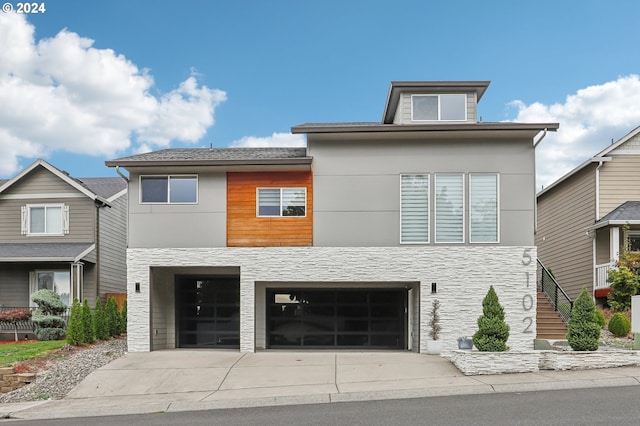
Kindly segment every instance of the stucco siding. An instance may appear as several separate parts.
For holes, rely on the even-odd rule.
[[[600,219],[626,201],[640,201],[640,151],[637,155],[610,155],[612,160],[604,164],[600,171],[600,209],[599,215]]]
[[[256,337],[257,315],[256,303],[264,302],[256,293],[256,283],[265,282],[348,283],[381,283],[418,282],[420,287],[419,342],[417,350],[425,352],[428,327],[428,311],[434,298],[440,299],[443,331],[442,336],[446,352],[455,349],[457,337],[472,335],[477,329],[477,319],[482,313],[482,301],[490,285],[494,286],[506,313],[506,320],[511,329],[508,343],[512,350],[532,350],[535,333],[536,292],[535,281],[535,247],[527,246],[503,247],[377,247],[373,248],[351,247],[300,247],[168,249],[131,248],[127,251],[128,265],[128,299],[129,313],[128,345],[130,352],[146,352],[154,348],[155,331],[150,328],[149,317],[164,303],[154,295],[152,273],[153,267],[240,267],[241,352],[253,352],[263,340]],[[431,294],[431,282],[437,282],[437,294]],[[135,282],[140,283],[140,292],[135,291]],[[163,301],[172,305],[173,300]]]
[[[463,140],[412,141],[402,140],[348,141],[328,141],[309,134],[309,154],[314,157],[314,246],[400,246],[400,174],[430,174],[431,200],[435,199],[434,186],[434,175],[438,173],[465,173],[465,183],[470,173],[498,173],[500,184],[500,245],[533,245],[534,188],[533,149],[531,141],[480,140],[473,143]],[[465,216],[468,242],[469,204],[465,202]],[[432,228],[434,203],[430,204]],[[465,191],[468,199],[468,186]]]
[[[595,217],[595,165],[590,165],[556,187],[538,197],[538,231],[535,238],[539,257],[546,267],[551,269],[560,285],[571,298],[575,299],[583,287],[592,288],[593,282],[593,245],[591,237],[587,235],[586,228],[594,223]]]
[[[130,176],[128,205],[129,211],[129,247],[226,247],[226,173],[222,172],[214,173],[198,173],[198,204],[140,204],[139,179],[139,174],[132,172]]]

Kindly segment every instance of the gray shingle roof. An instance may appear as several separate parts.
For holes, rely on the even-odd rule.
[[[7,261],[37,261],[41,260],[58,261],[74,261],[81,254],[91,247],[94,243],[10,243],[8,244],[0,244],[0,262]]]
[[[123,179],[119,177],[113,177],[103,178],[100,177],[96,178],[81,178],[75,179],[88,189],[103,198],[107,199],[123,190],[127,188],[127,182]]]
[[[640,220],[640,201],[627,201],[619,206],[611,212],[598,221],[598,223],[602,222],[613,221],[625,221]]]
[[[178,148],[174,149],[168,149],[145,153],[117,159],[106,162],[109,163],[115,163],[124,161],[129,162],[138,161],[142,162],[153,161],[173,161],[214,160],[270,160],[300,158],[306,158],[306,148]]]

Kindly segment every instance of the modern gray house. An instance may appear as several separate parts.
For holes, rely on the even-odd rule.
[[[477,106],[490,82],[486,81],[392,81],[380,122],[312,123],[293,126],[292,133],[307,135],[307,148],[247,148],[169,149],[107,161],[106,165],[126,169],[129,174],[129,243],[127,251],[128,349],[135,352],[175,348],[236,348],[245,353],[263,349],[373,349],[427,351],[429,311],[434,299],[440,300],[444,351],[454,350],[459,337],[474,335],[486,292],[493,285],[505,309],[511,332],[508,344],[513,350],[532,350],[536,331],[535,171],[534,148],[547,131],[556,131],[558,123],[478,122]]]
[[[87,298],[92,307],[97,297],[103,297],[108,293],[124,293],[126,281],[127,185],[122,178],[94,178],[76,179],[40,158],[10,180],[0,180],[0,309],[32,307],[31,294],[40,289],[46,288],[57,292],[65,304],[70,305],[74,298]]]

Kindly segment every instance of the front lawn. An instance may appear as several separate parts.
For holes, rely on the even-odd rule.
[[[39,357],[53,350],[58,349],[68,344],[65,340],[59,340],[55,341],[16,342],[15,343],[0,344],[0,367],[10,367],[15,363]]]

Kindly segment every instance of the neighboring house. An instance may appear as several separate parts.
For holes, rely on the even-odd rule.
[[[126,291],[126,249],[127,191],[126,182],[121,178],[96,178],[76,179],[43,160],[39,159],[11,179],[0,181],[0,309],[35,306],[31,300],[31,294],[40,289],[47,288],[57,292],[67,306],[76,298],[80,300],[86,297],[93,308],[97,296],[104,297],[106,293],[122,293]]]
[[[245,352],[273,348],[395,349],[425,352],[428,335],[428,312],[435,297],[440,300],[445,351],[455,349],[457,338],[474,334],[489,285],[495,286],[511,327],[510,348],[519,350],[532,349],[536,330],[536,250],[534,243],[535,176],[534,167],[534,139],[540,132],[557,130],[558,123],[478,123],[477,104],[490,82],[483,81],[419,82],[392,82],[381,122],[305,124],[291,128],[293,133],[307,135],[307,148],[255,148],[169,149],[107,161],[107,165],[126,168],[129,173],[128,347],[131,352],[186,347],[232,347]]]
[[[640,250],[640,126],[538,193],[537,197],[538,227],[536,238],[539,259],[550,269],[563,290],[574,300],[584,286],[593,293],[599,304],[604,304],[610,290],[606,272],[615,266],[623,249]]]

